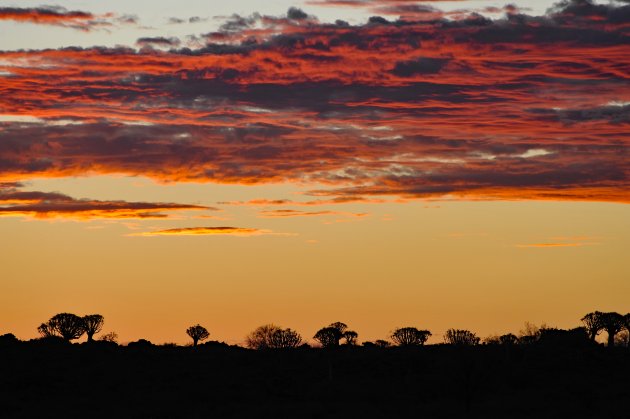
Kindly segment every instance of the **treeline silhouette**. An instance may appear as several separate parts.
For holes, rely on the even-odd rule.
[[[0,335],[0,418],[62,417],[119,418],[379,418],[408,417],[450,418],[630,418],[630,351],[628,347],[629,315],[594,311],[583,316],[580,327],[564,329],[528,324],[521,331],[482,339],[472,331],[452,328],[441,334],[439,344],[426,344],[433,335],[429,330],[411,326],[397,328],[385,339],[359,343],[359,333],[340,321],[324,326],[314,334],[312,346],[296,331],[271,324],[262,325],[246,335],[243,347],[210,340],[210,331],[198,323],[182,330],[190,339],[189,345],[163,344],[157,346],[144,338],[119,346],[115,332],[103,333],[106,322],[102,315],[56,314],[37,328],[41,337],[22,342],[11,334]],[[86,335],[86,343],[72,343]],[[597,342],[603,333],[605,343]]]
[[[443,344],[459,346],[472,346],[480,344],[493,345],[506,345],[529,344],[537,342],[564,341],[576,344],[595,343],[597,336],[603,332],[607,334],[607,347],[630,346],[630,313],[623,315],[616,312],[607,312],[593,311],[582,317],[582,326],[567,330],[545,326],[537,327],[527,323],[525,329],[520,332],[520,336],[510,333],[499,336],[492,336],[482,339],[472,331],[459,329],[448,329],[443,336]],[[42,340],[62,339],[67,342],[81,338],[85,333],[88,343],[94,343],[94,335],[102,331],[105,318],[99,314],[80,316],[70,313],[58,313],[37,328]],[[299,333],[289,328],[285,329],[273,324],[267,324],[259,327],[245,337],[245,347],[258,350],[273,349],[288,349],[308,345]],[[358,332],[349,329],[347,324],[340,322],[335,322],[315,332],[313,339],[323,348],[333,348],[341,346],[358,346]],[[411,346],[423,346],[433,334],[428,330],[421,330],[414,327],[402,327],[394,330],[388,340],[382,339],[363,342],[362,346],[370,347]],[[192,346],[196,347],[201,342],[209,338],[210,332],[203,326],[197,324],[188,328],[184,331],[192,340]],[[117,333],[111,332],[101,336],[98,340],[117,344]],[[1,341],[18,341],[13,334],[6,334],[0,337]],[[143,338],[136,342],[151,343]]]

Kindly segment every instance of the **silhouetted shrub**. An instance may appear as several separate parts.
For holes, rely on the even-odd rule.
[[[154,347],[155,345],[149,341],[145,339],[139,339],[139,340],[132,342],[128,343],[127,347],[132,348],[138,349],[149,348]]]
[[[224,342],[216,341],[208,341],[206,342],[198,345],[198,348],[203,348],[207,349],[214,348],[219,348],[223,349],[230,348],[239,348],[245,350],[241,347],[236,345],[232,346]]]
[[[302,342],[301,336],[296,332],[290,329],[283,329],[280,327],[272,324],[268,324],[259,327],[249,334],[246,338],[246,343],[247,347],[258,350],[271,349],[294,348],[298,347]]]
[[[382,339],[377,339],[379,340],[374,341],[374,343],[377,347],[386,348],[391,346],[391,343],[387,341]]]
[[[116,343],[118,342],[118,337],[117,333],[112,331],[112,332],[107,333],[102,335],[99,339],[101,341],[111,342]]]
[[[279,329],[272,334],[271,339],[271,348],[281,349],[284,348],[295,348],[299,346],[302,342],[302,338],[297,332],[290,329]]]
[[[379,339],[378,340],[372,341],[367,341],[362,343],[362,346],[370,348],[386,348],[392,346],[391,342],[385,340]]]
[[[66,340],[59,336],[43,336],[36,339],[29,340],[29,343],[34,343],[38,345],[45,346],[57,347],[62,346],[66,346],[70,344],[70,342]]]
[[[568,347],[582,347],[586,345],[592,344],[587,331],[583,326],[569,330],[565,330],[556,328],[544,328],[540,329],[538,343],[542,345]]]
[[[520,330],[518,339],[520,344],[531,344],[537,342],[540,336],[540,330],[549,328],[544,322],[541,326],[537,326],[532,323],[526,322],[523,329]]]
[[[518,344],[519,340],[517,336],[511,333],[499,336],[490,336],[484,339],[483,343],[487,345],[497,345],[510,346]]]
[[[513,345],[515,345],[519,343],[519,338],[515,335],[511,333],[510,333],[499,336],[499,340],[500,344],[508,346]]]
[[[19,341],[15,335],[11,333],[7,333],[7,334],[0,335],[0,345],[6,345],[6,346],[10,345],[17,344]]]
[[[280,327],[273,324],[267,324],[258,327],[253,331],[246,337],[246,346],[252,349],[262,350],[263,349],[267,349],[272,347],[272,338],[273,334],[281,329]]]
[[[476,336],[473,332],[466,330],[452,329],[448,329],[444,335],[444,343],[457,346],[471,346],[476,345],[480,342],[480,338]]]

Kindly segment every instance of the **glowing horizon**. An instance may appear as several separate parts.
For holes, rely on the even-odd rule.
[[[516,331],[526,321],[572,328],[590,310],[630,312],[624,296],[630,291],[630,264],[624,254],[630,243],[630,38],[629,4],[568,1],[557,5],[544,1],[497,6],[477,1],[441,2],[316,0],[267,6],[241,0],[212,17],[186,1],[176,16],[165,1],[150,15],[139,6],[112,2],[112,10],[82,10],[77,1],[63,0],[54,8],[0,3],[0,50],[0,219],[3,232],[0,333],[12,332],[22,338],[36,337],[36,326],[58,312],[99,313],[105,316],[105,331],[117,331],[122,340],[185,341],[184,329],[197,322],[207,327],[212,338],[235,343],[256,327],[269,322],[297,330],[307,339],[319,328],[337,320],[349,324],[363,340],[383,338],[396,327],[413,326],[434,331],[433,339],[449,327],[470,329],[482,335]],[[51,34],[29,48],[23,35]]]

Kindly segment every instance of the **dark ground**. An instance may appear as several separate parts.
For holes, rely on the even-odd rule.
[[[91,345],[47,344],[39,342],[16,342],[0,344],[0,418],[47,418],[51,417],[120,418],[468,418],[630,418],[630,350],[625,348],[583,347],[545,347],[540,345],[455,347],[441,345],[413,348],[386,348],[343,347],[336,350],[308,349],[252,351],[211,342],[199,347],[135,346],[125,347],[99,342]]]

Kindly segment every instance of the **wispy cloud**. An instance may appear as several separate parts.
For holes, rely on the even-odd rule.
[[[580,247],[597,245],[600,243],[587,243],[581,242],[567,243],[563,243],[557,242],[559,243],[542,243],[526,244],[522,244],[516,245],[516,247],[523,248],[549,248],[570,247]]]
[[[230,227],[190,227],[188,228],[178,228],[154,231],[129,234],[129,236],[140,236],[144,237],[161,236],[255,236],[275,234],[269,230],[263,230],[252,228]]]
[[[602,244],[598,241],[593,241],[598,239],[597,238],[588,236],[569,236],[565,237],[552,237],[549,242],[545,242],[528,244],[519,244],[515,247],[524,248],[550,248],[573,247],[577,247],[594,246]]]
[[[125,16],[117,18],[114,14],[96,15],[89,12],[76,10],[68,10],[59,6],[45,6],[43,7],[28,8],[14,7],[0,7],[0,20],[10,20],[20,22],[25,22],[42,25],[49,25],[65,27],[85,31],[89,31],[94,29],[112,26],[114,22],[121,23],[130,23],[131,17]]]
[[[60,193],[48,192],[32,192],[20,191],[13,188],[4,189],[0,188],[0,217],[15,216],[42,219],[62,218],[78,220],[101,219],[126,219],[135,218],[139,219],[166,218],[170,216],[164,212],[187,210],[207,210],[212,208],[203,206],[172,203],[160,203],[94,200],[86,199],[76,199]]]
[[[278,218],[301,217],[324,216],[336,216],[359,217],[363,217],[369,215],[366,213],[355,213],[335,211],[305,211],[289,209],[279,209],[277,210],[265,210],[259,212],[259,216],[263,218]]]

